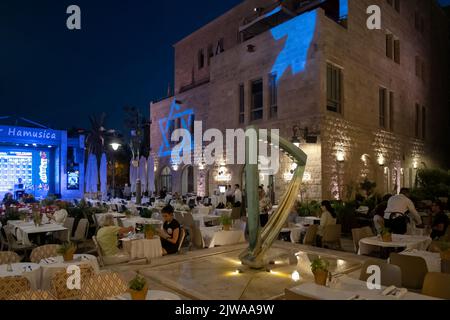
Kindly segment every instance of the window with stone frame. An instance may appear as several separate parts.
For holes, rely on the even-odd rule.
[[[338,113],[342,113],[342,104],[343,82],[343,73],[342,69],[329,63],[327,65],[326,85],[327,87],[327,110]]]
[[[262,79],[258,79],[251,82],[251,121],[262,120],[263,118],[263,109],[264,105],[263,100],[263,81]]]
[[[239,124],[244,124],[245,122],[245,88],[244,84],[240,84],[239,87]]]
[[[276,73],[272,73],[270,74],[269,75],[269,92],[270,112],[270,117],[273,118],[277,118],[278,114],[278,92],[277,75]]]

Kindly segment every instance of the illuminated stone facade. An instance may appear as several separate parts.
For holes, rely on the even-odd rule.
[[[444,89],[446,64],[445,49],[446,41],[444,15],[437,6],[426,0],[403,2],[399,12],[383,0],[348,0],[348,19],[339,7],[339,0],[333,1],[308,13],[289,18],[276,12],[276,1],[247,0],[175,45],[175,95],[151,105],[151,115],[153,123],[151,131],[152,147],[156,158],[163,140],[159,120],[167,117],[172,103],[177,100],[182,110],[193,109],[196,121],[203,121],[203,128],[232,129],[255,125],[261,128],[279,128],[281,136],[291,139],[294,126],[308,129],[309,135],[317,137],[317,143],[302,143],[301,147],[308,155],[306,183],[301,196],[308,199],[347,198],[364,177],[376,182],[379,193],[392,192],[401,186],[412,186],[417,168],[424,165],[431,166],[441,165],[444,160],[439,150],[444,150],[448,128],[442,120],[448,116],[445,106],[448,100]],[[243,166],[231,165],[226,167],[232,181],[216,181],[218,167],[209,167],[204,170],[194,167],[194,191],[201,195],[211,193],[218,185],[242,183]],[[340,112],[329,111],[327,107],[327,68],[328,64],[342,71]],[[252,82],[258,78],[263,80],[263,118],[252,122]],[[274,189],[277,199],[287,187],[291,162],[282,156],[280,173],[273,177]],[[382,30],[368,30],[366,26],[366,8],[376,3],[382,8]],[[380,127],[379,96],[380,88],[385,88],[388,95],[392,92],[392,112],[387,112],[385,129]],[[258,30],[258,21],[263,25],[265,20],[273,23],[271,12],[287,22],[254,35],[246,40],[246,30]],[[172,171],[172,192],[186,190],[182,177],[184,169],[183,165],[176,171]],[[272,98],[269,87],[273,70],[277,71],[277,112],[275,117],[271,108]],[[295,39],[294,29],[314,30],[310,41]],[[387,58],[387,39],[400,40],[392,44],[397,58]],[[159,157],[156,178],[163,167],[170,166],[169,157]],[[416,11],[425,24],[423,32],[418,31],[415,24]],[[240,112],[240,84],[244,89],[244,113]],[[420,118],[416,127],[416,103],[420,108]],[[417,64],[423,67],[423,72],[417,76]],[[306,49],[304,64],[298,60]],[[276,34],[285,27],[285,37]],[[289,9],[294,10],[296,1],[291,1]],[[281,58],[286,68],[279,68]],[[259,17],[251,17],[260,9]],[[263,183],[267,186],[270,182],[266,177]]]

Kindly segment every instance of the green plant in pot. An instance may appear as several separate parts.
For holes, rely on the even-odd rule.
[[[64,261],[73,261],[74,259],[74,255],[76,251],[77,248],[76,245],[70,242],[66,242],[60,246],[57,252],[61,255],[63,256]]]
[[[132,300],[146,300],[146,298],[148,290],[148,286],[147,282],[145,278],[138,274],[129,282],[129,290]]]
[[[145,224],[144,226],[144,230],[145,238],[148,239],[153,239],[155,235],[156,231],[156,229],[154,225],[149,224]]]
[[[315,280],[316,284],[324,286],[326,285],[329,274],[329,262],[326,260],[319,258],[316,259],[311,262],[311,270],[314,275]]]
[[[225,214],[221,216],[220,221],[220,222],[223,226],[223,230],[228,231],[230,230],[232,225],[232,221],[231,217]]]
[[[381,237],[383,242],[392,242],[392,234],[389,228],[383,228],[380,233]]]

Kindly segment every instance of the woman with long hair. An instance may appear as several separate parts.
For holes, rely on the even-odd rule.
[[[317,234],[317,246],[321,246],[322,239],[324,230],[327,226],[334,225],[337,223],[337,216],[335,211],[333,207],[332,206],[330,201],[324,200],[326,201],[322,201],[321,206],[321,211],[322,211],[320,223]]]

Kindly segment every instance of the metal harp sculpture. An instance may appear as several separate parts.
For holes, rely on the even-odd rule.
[[[267,134],[264,132],[260,133],[259,139],[266,142],[279,140],[280,151],[282,151],[297,164],[297,168],[293,171],[293,177],[281,201],[276,212],[272,214],[267,225],[262,229],[260,228],[259,215],[259,202],[258,193],[259,179],[258,164],[251,164],[249,160],[255,155],[250,154],[257,148],[250,148],[251,142],[249,137],[247,137],[246,144],[246,157],[245,184],[247,200],[248,223],[249,235],[249,246],[239,257],[243,265],[256,269],[260,269],[266,266],[265,255],[277,238],[285,223],[297,199],[300,189],[305,169],[307,159],[307,155],[300,149],[287,140],[274,134],[269,129]]]

